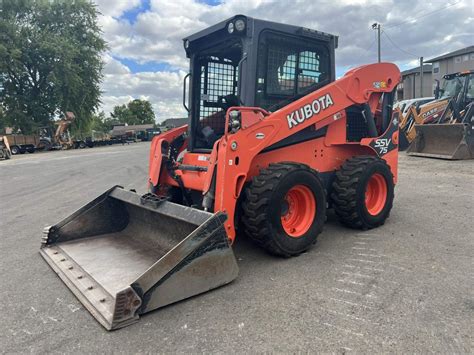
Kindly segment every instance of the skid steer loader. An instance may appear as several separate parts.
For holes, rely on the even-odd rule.
[[[190,71],[183,84],[183,104],[189,110],[190,125],[173,129],[153,138],[149,159],[149,192],[143,196],[116,186],[59,223],[45,229],[41,254],[90,312],[106,329],[117,329],[136,321],[141,314],[231,282],[237,277],[238,267],[231,247],[238,233],[246,233],[258,245],[275,255],[290,257],[308,250],[316,241],[326,219],[326,209],[329,202],[344,225],[366,230],[382,225],[390,213],[397,178],[399,113],[391,114],[394,92],[400,79],[399,68],[389,63],[367,65],[352,70],[336,81],[334,59],[337,37],[323,32],[238,15],[184,39],[184,48],[190,61]]]
[[[444,76],[445,84],[440,101],[428,104],[423,107],[407,132],[412,142],[406,151],[408,155],[437,158],[452,160],[470,159],[474,158],[474,132],[473,128],[474,92],[474,70]]]

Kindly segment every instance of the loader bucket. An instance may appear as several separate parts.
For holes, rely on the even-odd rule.
[[[46,228],[40,253],[47,262],[82,303],[103,326],[109,330],[126,326],[138,320],[140,315],[150,311],[229,283],[237,277],[238,267],[223,226],[227,216],[223,213],[210,213],[168,202],[150,194],[142,196],[115,186],[53,227]]]
[[[474,158],[474,132],[470,124],[456,123],[454,124],[432,124],[416,125],[415,128],[417,134],[415,139],[411,144],[407,151],[408,155],[445,159],[454,160],[470,159]]]

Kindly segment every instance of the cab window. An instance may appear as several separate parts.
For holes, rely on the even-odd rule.
[[[283,38],[268,34],[261,39],[259,46],[259,53],[256,101],[257,105],[271,111],[278,109],[287,103],[305,95],[328,83],[330,79],[329,71],[330,67],[329,53],[328,48],[316,41],[303,40],[290,37]]]

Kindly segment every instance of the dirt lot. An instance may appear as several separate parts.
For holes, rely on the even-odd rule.
[[[106,332],[81,305],[38,254],[42,228],[58,221],[116,183],[144,192],[147,172],[148,144],[142,144],[17,156],[9,161],[0,161],[0,248],[1,252],[0,297],[0,352],[124,352],[281,352],[312,351],[341,353],[348,352],[419,352],[462,353],[473,352],[474,286],[474,229],[472,224],[474,192],[474,161],[453,162],[401,156],[399,183],[396,190],[396,199],[390,219],[380,229],[362,232],[342,228],[331,214],[319,242],[311,251],[296,258],[280,259],[266,255],[243,237],[239,237],[235,247],[240,269],[239,278],[230,285],[143,316],[139,323],[115,332]]]

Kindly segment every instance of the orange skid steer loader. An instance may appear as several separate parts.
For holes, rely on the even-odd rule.
[[[343,224],[353,228],[368,229],[382,225],[390,214],[397,177],[399,112],[392,112],[393,93],[400,79],[399,68],[389,63],[367,65],[352,70],[336,81],[334,57],[338,37],[305,28],[264,21],[238,15],[184,39],[184,47],[190,62],[190,71],[184,82],[183,104],[189,111],[190,123],[155,137],[152,141],[149,162],[149,192],[142,196],[115,186],[61,222],[45,229],[41,254],[72,291],[101,324],[108,329],[120,328],[137,320],[141,314],[231,282],[237,277],[238,267],[231,247],[238,233],[246,233],[258,245],[274,255],[286,257],[298,255],[311,247],[322,230],[328,204],[332,207]]]

